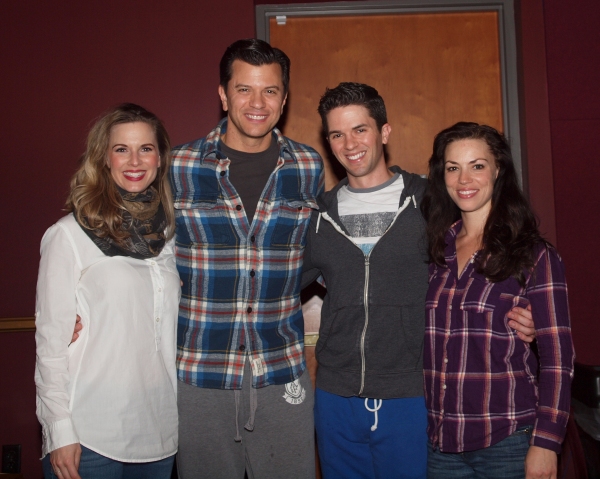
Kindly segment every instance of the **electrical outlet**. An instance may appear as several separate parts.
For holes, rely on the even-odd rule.
[[[1,473],[21,473],[21,444],[17,445],[2,445],[2,464]]]

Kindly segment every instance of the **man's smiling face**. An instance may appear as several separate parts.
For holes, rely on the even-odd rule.
[[[387,143],[391,127],[387,123],[383,125],[381,131],[377,127],[375,119],[371,117],[367,108],[361,105],[351,105],[335,108],[327,114],[327,120],[328,132],[327,137],[333,153],[348,173],[349,186],[357,188],[367,188],[377,186],[388,180],[391,175],[386,165],[384,156],[383,145]]]
[[[284,90],[281,67],[278,63],[255,66],[240,60],[235,60],[232,65],[232,75],[226,89],[219,85],[219,93],[223,108],[228,114],[228,125],[224,140],[226,145],[239,151],[254,152],[264,151],[270,146],[271,132],[276,125],[283,111],[287,95]]]

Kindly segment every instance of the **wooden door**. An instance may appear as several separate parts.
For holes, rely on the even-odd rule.
[[[286,136],[315,147],[326,160],[327,189],[332,188],[344,173],[330,156],[322,136],[317,108],[319,99],[327,87],[335,87],[341,80],[366,83],[376,88],[384,99],[392,131],[387,148],[388,164],[396,164],[409,171],[426,175],[434,135],[442,129],[462,120],[489,124],[503,130],[503,112],[498,19],[497,11],[462,12],[372,15],[360,16],[286,17],[284,24],[279,24],[275,18],[270,19],[270,43],[286,52],[292,62],[289,100],[283,129]]]

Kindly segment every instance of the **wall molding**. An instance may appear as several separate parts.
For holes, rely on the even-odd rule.
[[[0,318],[0,333],[5,332],[35,331],[35,317],[20,317],[16,318]]]

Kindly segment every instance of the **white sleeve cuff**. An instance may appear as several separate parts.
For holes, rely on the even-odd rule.
[[[42,448],[42,457],[54,450],[64,446],[80,442],[72,422],[71,418],[66,418],[47,425],[43,425],[42,428],[43,443]]]

